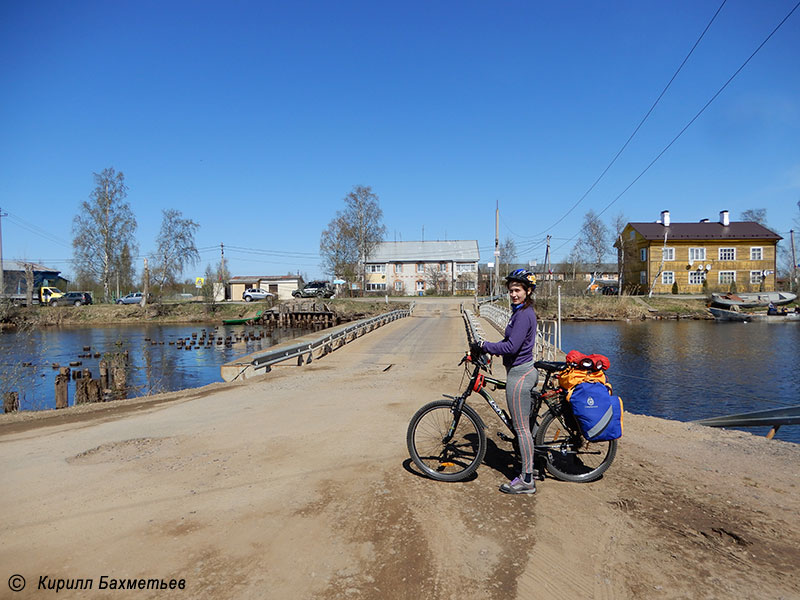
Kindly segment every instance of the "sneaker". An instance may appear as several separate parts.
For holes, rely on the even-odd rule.
[[[511,494],[535,494],[536,490],[535,480],[532,480],[531,483],[525,483],[521,478],[517,477],[510,482],[500,486],[499,490],[504,493]]]

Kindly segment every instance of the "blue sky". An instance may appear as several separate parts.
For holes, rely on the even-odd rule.
[[[766,208],[770,225],[787,239],[800,195],[800,8],[672,147],[618,200],[606,208],[686,125],[792,9],[798,0],[727,1],[700,44],[630,145],[591,193],[556,226],[605,168],[661,92],[723,0],[599,2],[149,2],[22,2],[0,2],[0,208],[10,216],[2,219],[3,258],[41,261],[71,274],[71,220],[94,187],[92,173],[112,166],[125,174],[142,256],[152,251],[164,208],[173,208],[201,224],[196,239],[203,263],[184,274],[193,277],[218,260],[222,241],[234,275],[267,275],[298,271],[319,277],[319,236],[354,185],[369,185],[379,197],[390,241],[430,239],[478,239],[483,262],[493,260],[495,202],[500,202],[501,238],[514,238],[522,260],[543,260],[545,235],[550,233],[555,261],[568,254],[587,209],[602,210],[606,221],[622,212],[629,221],[653,221],[667,208],[674,221],[715,220],[724,208],[735,218],[745,209]]]

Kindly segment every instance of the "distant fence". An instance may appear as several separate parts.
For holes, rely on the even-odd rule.
[[[534,350],[534,360],[560,360],[562,352],[556,343],[557,338],[557,321],[538,320],[537,328],[536,344]],[[481,304],[479,308],[480,317],[484,318],[492,324],[499,332],[503,333],[511,315],[511,311],[507,308],[492,304]],[[469,341],[485,341],[485,335],[478,319],[472,310],[467,309],[462,306],[462,312],[465,317]]]

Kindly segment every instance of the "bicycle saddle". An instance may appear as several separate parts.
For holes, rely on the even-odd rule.
[[[562,370],[566,367],[567,363],[563,362],[545,361],[536,361],[534,364],[535,368],[551,373]]]

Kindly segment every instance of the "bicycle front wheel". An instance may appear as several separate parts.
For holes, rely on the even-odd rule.
[[[616,453],[617,441],[589,442],[577,431],[564,425],[552,412],[546,411],[536,433],[535,442],[537,452],[544,452],[547,469],[556,479],[573,482],[590,482],[599,478],[612,463]]]
[[[474,473],[483,460],[487,446],[485,433],[480,419],[471,407],[464,405],[456,427],[452,436],[447,436],[455,419],[453,401],[440,400],[432,402],[420,408],[410,421],[407,433],[407,444],[410,455],[415,465],[428,476],[436,480],[445,481],[460,481]]]

